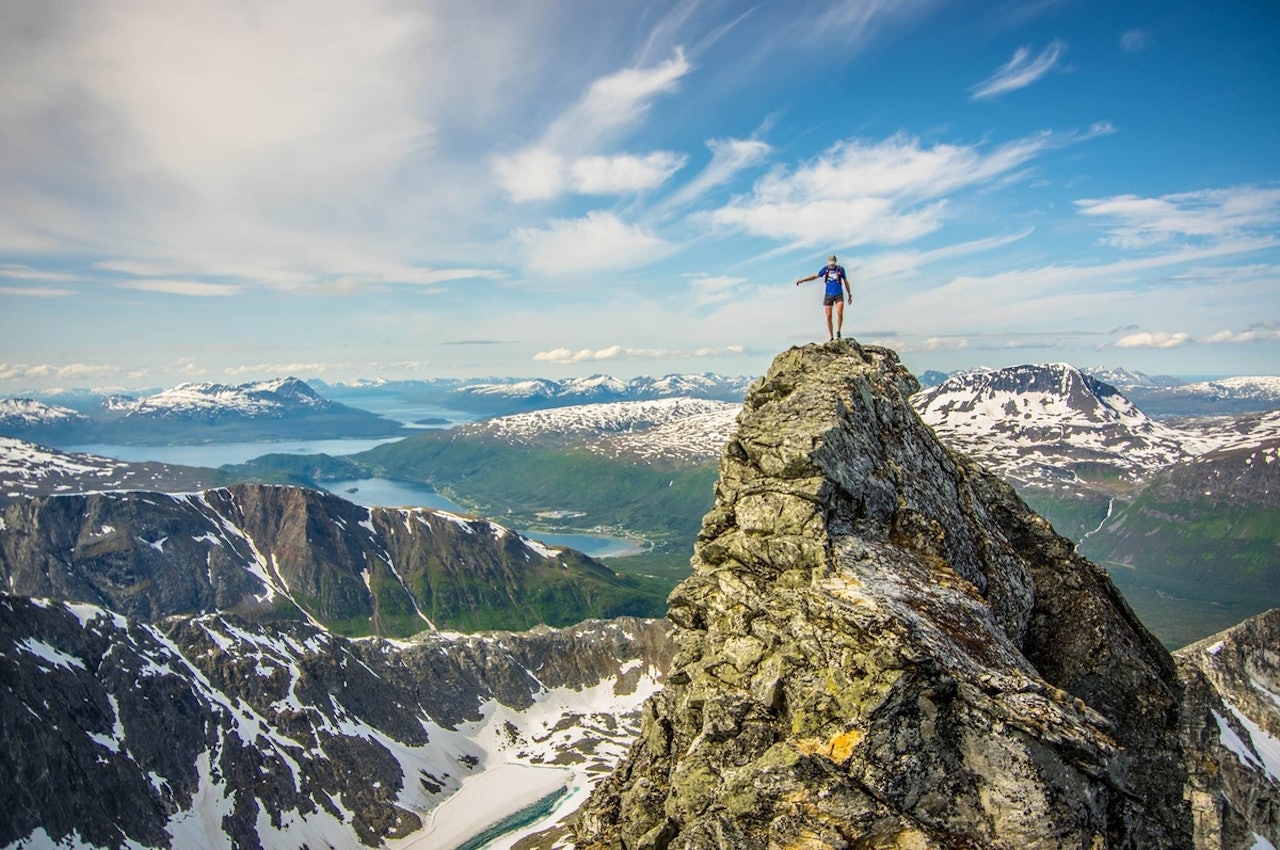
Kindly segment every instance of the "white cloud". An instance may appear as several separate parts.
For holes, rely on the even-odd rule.
[[[593,211],[583,218],[571,220],[558,219],[551,222],[549,229],[523,228],[516,231],[515,238],[524,247],[527,270],[533,274],[549,276],[615,269],[631,268],[646,265],[669,254],[675,247],[639,225],[628,225],[612,213]]]
[[[686,158],[678,154],[663,151],[644,156],[626,155],[584,157],[573,162],[569,168],[573,189],[581,194],[596,195],[620,194],[644,191],[658,187],[684,166]]]
[[[75,291],[63,288],[47,287],[16,287],[0,286],[0,296],[29,297],[66,297],[76,295]]]
[[[1263,341],[1280,341],[1280,324],[1273,321],[1259,323],[1244,331],[1235,331],[1225,330],[1199,338],[1198,342],[1204,344],[1240,344]]]
[[[1033,58],[1029,47],[1022,47],[1017,50],[1009,61],[988,78],[970,89],[972,100],[981,100],[996,97],[1031,85],[1039,80],[1056,65],[1066,49],[1065,43],[1056,39]]]
[[[537,353],[533,357],[534,361],[564,364],[619,360],[692,359],[741,355],[744,350],[742,346],[732,345],[716,348],[701,348],[690,350],[650,349],[638,349],[616,345],[601,349],[592,349],[586,348],[574,351],[563,347]]]
[[[900,134],[880,142],[853,140],[838,142],[819,157],[793,170],[778,168],[757,182],[752,193],[708,214],[712,224],[744,230],[751,234],[789,241],[800,246],[846,246],[875,243],[902,244],[934,231],[941,226],[946,203],[942,196],[1013,173],[1047,148],[1063,145],[1075,137],[1040,134],[1004,144],[985,154],[979,147],[942,144],[924,147],[919,140]]]
[[[764,162],[772,149],[766,142],[750,139],[713,139],[706,142],[713,156],[706,168],[672,195],[663,206],[672,207],[682,206],[692,202],[714,188],[730,181],[740,172]]]
[[[82,380],[114,375],[120,372],[119,367],[78,363],[60,365],[42,364],[0,363],[0,381],[14,382],[24,380],[46,380],[69,381]]]
[[[322,362],[302,363],[284,363],[245,365],[226,367],[225,374],[232,376],[251,375],[280,376],[290,376],[323,374],[331,370],[348,368],[344,365],[335,365]]]
[[[539,141],[516,152],[493,157],[490,167],[498,184],[517,202],[552,199],[568,191],[594,195],[627,193],[650,189],[662,184],[685,163],[685,157],[669,152],[657,152],[641,156],[633,154],[600,154],[598,150],[644,119],[656,97],[673,92],[692,67],[679,48],[669,60],[651,68],[628,68],[595,80],[581,98],[551,123]]]
[[[644,118],[657,97],[677,91],[680,81],[693,69],[682,50],[678,48],[670,59],[652,68],[627,68],[594,81],[579,101],[573,105],[549,126],[541,145],[554,150],[570,152],[592,150],[612,139],[620,132],[638,123]]]
[[[169,294],[193,297],[229,297],[241,294],[244,287],[234,284],[226,284],[179,280],[148,280],[123,281],[117,285],[121,288]]]
[[[1075,203],[1082,214],[1116,221],[1105,242],[1124,249],[1141,249],[1181,240],[1215,243],[1232,238],[1248,238],[1276,227],[1280,222],[1280,189],[1246,186],[1171,194],[1152,198],[1128,194],[1099,199],[1080,199]],[[1274,244],[1275,236],[1267,232],[1263,237],[1263,244]]]
[[[690,280],[690,286],[693,291],[695,303],[702,306],[728,301],[741,291],[741,285],[746,282],[745,278],[723,275],[717,276],[696,276]]]
[[[25,265],[10,263],[0,263],[0,278],[31,281],[66,282],[78,282],[84,280],[81,276],[73,274],[43,269],[38,269]]]
[[[1190,334],[1186,332],[1167,333],[1163,332],[1140,332],[1123,337],[1115,342],[1115,348],[1148,348],[1169,349],[1183,346],[1193,342]]]
[[[1132,29],[1124,32],[1121,36],[1121,48],[1127,52],[1138,52],[1144,50],[1149,44],[1151,40],[1151,33],[1142,29]]]
[[[495,157],[492,166],[495,178],[500,186],[507,191],[513,201],[520,202],[552,198],[564,193],[567,184],[565,159],[561,156],[542,147],[531,147],[510,155]]]

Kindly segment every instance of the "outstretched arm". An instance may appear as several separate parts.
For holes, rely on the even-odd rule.
[[[802,278],[795,281],[795,285],[798,286],[805,282],[816,280],[819,276],[818,274],[814,274],[807,277]]]

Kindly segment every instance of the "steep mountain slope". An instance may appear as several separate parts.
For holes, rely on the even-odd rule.
[[[1188,750],[1192,752],[1190,797],[1197,814],[1197,848],[1260,848],[1280,846],[1280,610],[1274,610],[1175,653],[1185,689],[1183,722]]]
[[[1129,483],[1143,480],[1155,470],[1191,456],[1180,433],[1150,419],[1114,389],[1065,364],[1042,364],[966,373],[913,397],[912,405],[948,444],[963,452],[975,454],[1002,476],[1023,484],[1051,487],[1083,481],[1092,483],[1113,479]]]
[[[64,492],[77,493],[117,490],[162,490],[168,492],[189,492],[225,483],[225,476],[219,471],[152,462],[134,463],[82,453],[66,453],[7,437],[0,437],[0,506],[28,496],[46,496]]]
[[[1243,617],[1280,605],[1280,438],[1240,438],[1228,448],[1216,449],[1159,472],[1133,499],[1119,504],[1100,526],[1081,540],[1080,552],[1108,566],[1146,622],[1171,645],[1180,646],[1240,621]]]
[[[231,611],[256,619],[303,618],[345,634],[409,635],[432,626],[468,630],[499,627],[526,628],[542,623],[565,625],[591,616],[662,615],[666,584],[620,575],[571,549],[551,549],[492,523],[424,509],[368,509],[322,492],[291,487],[238,485],[229,488],[176,496],[138,492],[32,499],[9,506],[0,516],[0,580],[11,593],[102,605],[127,616],[150,621],[171,615]]]
[[[1192,830],[1178,724],[1178,685],[1172,659],[1139,623],[1101,569],[1082,559],[1001,481],[942,445],[905,400],[918,386],[889,351],[845,341],[784,352],[748,396],[736,434],[722,456],[716,506],[704,521],[690,576],[670,599],[679,652],[662,693],[646,706],[641,739],[618,771],[596,791],[577,824],[581,847],[754,850],[769,847],[1191,847]]]
[[[74,410],[65,407],[53,406],[27,398],[0,398],[0,429],[26,429],[41,426],[59,426],[87,421],[86,417]]]
[[[618,758],[634,730],[635,711],[669,658],[665,624],[636,621],[583,623],[570,630],[472,636],[430,634],[408,642],[344,640],[305,624],[255,625],[223,614],[141,625],[99,608],[0,596],[0,789],[0,846],[356,848],[415,833],[464,780],[512,763],[538,773],[554,798],[567,806]],[[510,788],[490,796],[486,810],[505,813]]]

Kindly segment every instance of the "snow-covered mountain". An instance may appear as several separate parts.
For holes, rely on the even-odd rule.
[[[59,426],[87,421],[86,417],[69,408],[51,405],[28,398],[0,398],[0,427],[16,429],[23,429],[44,426]]]
[[[89,454],[66,453],[8,437],[0,437],[0,505],[23,496],[49,495],[66,492],[86,492],[134,489],[165,490],[188,490],[201,489],[220,482],[213,470],[202,470],[159,463],[132,463]]]
[[[633,620],[585,622],[571,629],[471,636],[429,632],[407,641],[349,640],[304,623],[253,624],[232,616],[175,617],[150,625],[100,607],[7,595],[0,597],[0,663],[6,685],[0,692],[7,734],[0,756],[0,847],[322,847],[352,850],[406,838],[433,848],[465,846],[501,820],[536,809],[544,821],[522,828],[535,833],[572,812],[624,753],[637,731],[640,706],[654,691],[669,656],[665,624]]]
[[[0,403],[0,434],[46,445],[73,446],[94,443],[167,444],[284,439],[319,439],[353,437],[390,437],[402,433],[402,423],[322,397],[303,381],[289,377],[232,386],[214,383],[187,383],[136,399],[120,395],[100,397],[86,415],[32,401],[11,399]]]
[[[1184,384],[1182,380],[1168,376],[1151,376],[1141,371],[1131,370],[1121,367],[1112,367],[1096,366],[1081,370],[1091,377],[1124,391],[1140,388],[1172,387]]]
[[[1280,406],[1280,376],[1241,376],[1181,385],[1168,390],[1171,394],[1197,397],[1215,400],[1259,400]]]
[[[291,414],[328,411],[339,406],[335,403],[323,398],[304,382],[291,377],[267,381],[253,382],[234,386],[214,383],[186,383],[143,398],[126,407],[126,416],[141,417],[207,419],[218,417],[263,418],[280,418]]]
[[[1197,453],[1186,445],[1186,435],[1147,417],[1118,391],[1065,363],[1030,365],[961,374],[912,397],[912,405],[945,442],[984,461],[1003,476],[1026,483],[1047,485],[1069,482],[1081,476],[1115,473],[1130,481],[1140,481],[1155,471]]]
[[[691,397],[736,402],[741,400],[751,379],[747,377],[731,378],[713,374],[674,374],[661,377],[642,376],[626,381],[604,375],[556,380],[542,378],[522,380],[472,383],[456,388],[450,395],[456,405],[466,406],[484,401],[490,404],[519,402],[527,406],[549,407],[611,401],[630,401],[680,397]]]
[[[580,443],[596,453],[612,456],[627,455],[648,459],[664,458],[709,459],[717,457],[731,434],[741,404],[694,398],[671,398],[646,401],[611,402],[550,408],[495,418],[462,426],[459,432],[468,437],[491,437],[511,444]]]

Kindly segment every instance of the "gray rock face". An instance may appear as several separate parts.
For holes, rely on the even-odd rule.
[[[183,495],[136,492],[47,497],[23,500],[0,510],[0,581],[10,594],[94,604],[142,621],[228,610],[260,621],[286,618],[316,622],[342,634],[407,636],[432,627],[474,630],[498,627],[520,629],[544,623],[561,627],[582,619],[623,615],[662,616],[661,594],[572,549],[550,549],[493,523],[422,509],[365,508],[326,493],[295,487],[244,484]]]
[[[1186,689],[1182,725],[1189,759],[1190,781],[1189,795],[1196,815],[1196,846],[1208,850],[1267,847],[1259,838],[1280,847],[1280,608],[1249,620],[1230,630],[1178,651],[1175,655]]]
[[[651,680],[671,658],[665,621],[584,622],[574,629],[464,636],[429,634],[410,642],[345,639],[302,623],[256,624],[227,614],[140,624],[98,608],[0,596],[0,846],[10,847],[35,835],[70,846],[183,848],[197,846],[354,848],[408,835],[423,826],[423,815],[485,766],[486,752],[476,733],[486,705],[502,704],[518,714],[554,687],[578,690],[608,683],[615,695],[634,694],[643,676]],[[543,751],[555,750],[559,765],[598,757],[610,724],[565,716]],[[504,733],[514,741],[535,731],[508,723]],[[626,719],[610,717],[624,740]]]
[[[1000,480],[942,446],[905,400],[918,386],[890,351],[846,341],[785,351],[749,393],[734,437],[723,452],[715,508],[706,516],[693,560],[694,573],[669,598],[679,650],[663,691],[646,705],[641,737],[626,761],[593,795],[577,821],[579,847],[671,850],[864,847],[1171,848],[1192,847],[1192,815],[1183,795],[1186,777],[1179,734],[1180,688],[1172,658],[1139,623],[1101,569],[1083,559]]]

